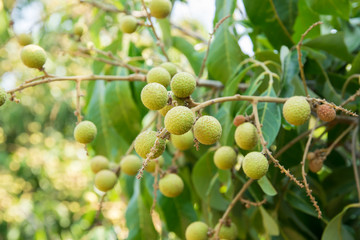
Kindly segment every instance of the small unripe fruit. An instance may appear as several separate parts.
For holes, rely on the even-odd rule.
[[[245,157],[242,163],[242,166],[245,173],[248,177],[257,180],[255,179],[259,179],[262,177],[267,173],[268,169],[269,166],[268,161],[264,155],[262,153],[258,152],[249,152]]]
[[[171,198],[176,197],[182,193],[184,186],[183,180],[176,174],[171,173],[166,175],[162,178],[160,179],[159,184],[159,189],[162,194],[167,197]]]
[[[196,80],[193,75],[190,74],[185,72],[180,72],[175,75],[172,79],[170,85],[171,83],[171,89],[175,96],[179,97],[180,98],[184,98],[188,97],[194,92],[196,85]]]
[[[314,152],[308,152],[307,157],[308,160],[310,161],[315,159],[316,155]]]
[[[160,84],[166,87],[169,85],[171,78],[170,74],[165,68],[161,67],[154,67],[156,68],[152,68],[147,74],[146,77],[147,83],[151,83],[155,82]]]
[[[2,88],[0,88],[0,106],[4,105],[7,100],[7,95],[6,91]]]
[[[314,160],[310,160],[309,163],[309,170],[314,173],[316,173],[320,171],[322,169],[323,165],[323,161],[322,161],[318,159],[312,159]]]
[[[24,47],[21,52],[21,59],[22,61],[27,67],[39,69],[39,70],[43,68],[43,66],[45,63],[47,58],[46,53],[44,50],[44,49],[37,45],[31,44]]]
[[[83,24],[79,23],[77,23],[74,27],[73,31],[76,36],[81,37],[83,35],[85,27]]]
[[[189,108],[182,106],[177,106],[168,111],[168,112],[165,117],[164,124],[165,124],[165,128],[172,134],[178,135],[182,135],[190,130],[195,120],[195,118],[194,114]]]
[[[310,118],[311,110],[310,106],[305,97],[297,96],[288,99],[285,103],[283,107],[283,113],[284,117],[287,122],[296,126],[302,125],[303,124]]]
[[[32,36],[29,34],[21,33],[23,34],[19,34],[17,37],[18,42],[21,46],[25,46],[31,44],[33,41]]]
[[[181,135],[177,135],[171,134],[171,141],[174,146],[179,150],[184,151],[191,148],[194,144],[194,137],[192,132],[191,130]]]
[[[240,125],[236,128],[235,135],[234,135],[236,143],[240,148],[246,150],[250,150],[254,148],[257,145],[258,141],[257,129],[256,128],[252,123],[246,122]]]
[[[186,229],[185,236],[186,236],[186,240],[208,240],[208,233],[209,229],[208,225],[200,221],[198,221],[190,224]]]
[[[100,170],[95,176],[95,185],[98,190],[105,192],[111,190],[115,185],[117,181],[117,177],[115,173],[109,170]]]
[[[177,97],[170,91],[168,91],[168,98],[171,98],[172,105],[167,104],[166,106],[159,110],[159,113],[163,116],[165,117],[168,111],[174,107],[175,106],[181,106],[185,105],[185,101],[182,99]]]
[[[135,32],[138,26],[137,20],[134,16],[130,15],[125,15],[127,16],[123,16],[120,20],[120,28],[123,32],[127,33],[131,33]]]
[[[219,233],[219,238],[222,239],[231,240],[235,240],[237,238],[238,232],[236,225],[232,222],[231,222],[230,226],[222,225],[220,230]],[[216,230],[218,227],[218,223],[215,228]]]
[[[76,141],[80,143],[87,144],[91,142],[95,139],[97,133],[97,129],[95,125],[95,124],[90,121],[82,121],[75,127],[74,132],[74,136]]]
[[[159,110],[166,106],[168,99],[167,92],[166,88],[162,85],[158,83],[149,83],[142,89],[141,94],[141,99],[143,103],[148,109],[153,110]]]
[[[123,158],[122,159],[120,163],[121,168],[121,172],[123,172],[128,175],[132,176],[136,175],[138,171],[142,166],[142,160],[138,157],[135,155],[128,155]]]
[[[246,118],[242,115],[239,115],[235,117],[233,121],[233,123],[236,127],[245,122]]]
[[[145,168],[145,170],[151,173],[155,172],[156,164],[155,160],[151,160],[147,165]],[[164,159],[161,155],[157,160],[159,164],[160,169],[163,165],[164,163]]]
[[[236,153],[233,148],[232,148],[228,146],[223,146],[216,150],[216,151],[214,155],[214,162],[216,166],[220,169],[225,170],[231,169],[236,164],[236,160],[237,158]]]
[[[205,145],[211,145],[215,143],[220,139],[222,132],[222,128],[220,122],[215,118],[211,116],[201,116],[196,122],[194,126],[194,135],[197,140],[201,143]]]
[[[92,158],[90,163],[91,169],[93,173],[96,173],[100,171],[105,169],[109,169],[109,162],[107,158],[99,155]]]
[[[148,153],[150,153],[151,150],[157,138],[157,132],[148,130],[143,132],[139,134],[135,140],[134,148],[138,155],[142,157],[142,158],[146,158]],[[164,139],[159,139],[158,143],[156,147],[156,150],[152,159],[160,157],[160,156],[163,152],[165,148],[165,143],[166,143]]]
[[[334,120],[336,116],[336,111],[330,106],[326,104],[321,105],[317,106],[317,114],[318,116],[322,121],[329,122]]]
[[[150,9],[151,15],[156,18],[161,19],[166,17],[170,14],[172,6],[171,2],[168,0],[152,0],[149,7]]]
[[[171,76],[172,77],[177,73],[177,69],[176,65],[170,62],[167,62],[163,63],[159,66],[165,68],[169,73]]]

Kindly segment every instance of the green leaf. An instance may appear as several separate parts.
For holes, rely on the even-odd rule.
[[[159,23],[162,33],[162,39],[164,43],[167,47],[172,45],[171,31],[171,27],[169,19],[165,18],[166,19],[157,19],[158,24]]]
[[[348,0],[306,0],[306,2],[311,9],[319,13],[319,14],[328,15],[335,15],[341,17],[346,20],[349,19],[350,11],[350,1]]]
[[[314,208],[309,202],[308,200],[303,198],[303,196],[299,196],[295,193],[292,191],[288,191],[285,197],[288,203],[294,208],[311,216],[316,217],[317,217],[317,214]]]
[[[325,229],[321,239],[324,240],[340,240],[353,239],[353,238],[348,232],[343,226],[342,223],[342,218],[346,211],[350,208],[360,208],[360,203],[354,203],[356,204],[352,204],[348,205],[337,215],[328,223]]]
[[[259,208],[261,213],[264,227],[267,234],[273,236],[278,236],[279,234],[279,229],[278,225],[271,215],[261,206]]]
[[[294,27],[294,33],[292,37],[295,42],[299,42],[301,36],[311,25],[320,20],[319,15],[315,12],[310,9],[306,3],[306,0],[299,0],[298,3],[298,15],[295,22]],[[314,28],[305,36],[305,39],[310,38],[316,37],[316,36],[320,35],[320,27],[318,26]]]
[[[0,28],[0,46],[1,46],[6,43],[10,36],[9,33],[8,29],[9,23],[9,19],[7,14],[5,10],[1,10],[1,5],[0,7],[0,23],[1,21]]]
[[[257,182],[266,195],[273,196],[277,195],[277,191],[276,190],[272,185],[268,178],[265,176],[261,178],[257,181]]]
[[[234,12],[236,5],[236,0],[222,1],[224,0],[216,0],[215,5],[216,3],[216,11],[213,23],[214,25],[214,26],[223,18],[228,15],[232,15],[233,11]]]

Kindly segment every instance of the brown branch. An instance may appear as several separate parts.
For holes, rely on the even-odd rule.
[[[356,185],[358,196],[358,200],[360,203],[360,176],[359,176],[357,164],[356,159],[356,143],[358,134],[358,130],[359,128],[357,125],[353,132],[352,141],[351,150],[352,158],[352,162],[354,173],[354,174]]]
[[[359,82],[360,80],[360,74],[354,74],[348,77],[343,85],[341,93],[341,96],[344,97],[346,89],[350,81],[355,78],[358,78]]]
[[[173,157],[171,162],[172,162],[171,166],[176,166],[176,161],[179,157],[183,155],[182,151],[178,150],[177,149]]]
[[[262,205],[266,203],[267,201],[265,197],[262,201],[258,202],[253,202],[249,200],[242,198],[240,198],[240,200],[247,208],[251,206],[253,206],[257,207]]]
[[[353,101],[355,101],[356,98],[360,96],[360,89],[358,89],[355,94],[354,94],[351,96],[340,105],[340,107],[342,107],[349,103]]]
[[[177,29],[184,33],[184,34],[200,41],[206,43],[207,41],[206,39],[197,33],[193,31],[186,29],[180,26],[173,23],[171,23],[172,26]]]
[[[94,218],[94,221],[93,222],[88,229],[89,230],[96,226],[98,223],[101,212],[102,211],[103,203],[107,194],[108,193],[104,193],[104,196],[103,194],[99,201],[99,207]]]
[[[122,12],[126,13],[126,11],[125,10],[121,10],[116,7],[116,6],[106,3],[95,1],[80,0],[80,3],[85,3],[91,5],[95,7],[103,10],[109,12],[122,13]]]
[[[342,138],[346,136],[355,125],[356,124],[351,124],[348,128],[339,135],[335,140],[326,150],[324,158],[326,158],[331,152],[334,148],[339,142]]]
[[[348,115],[356,117],[357,117],[359,116],[355,113],[351,112],[351,111],[346,109],[341,106],[337,106],[336,104],[327,102],[327,101],[323,99],[309,98],[308,96],[307,100],[313,103],[316,102],[314,103],[319,103],[326,104],[332,107],[336,110],[342,111],[343,112]]]

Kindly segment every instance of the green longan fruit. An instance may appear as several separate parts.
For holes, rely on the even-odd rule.
[[[237,238],[238,232],[236,225],[232,222],[231,222],[230,226],[222,225],[220,230],[219,233],[219,238],[222,239],[231,240],[235,240]],[[218,227],[218,223],[215,228],[216,230]]]
[[[176,174],[171,173],[166,175],[162,178],[160,179],[159,184],[159,189],[162,194],[167,197],[171,198],[176,197],[182,193],[184,186],[183,180]]]
[[[149,83],[142,89],[141,94],[141,99],[143,103],[148,109],[153,110],[159,110],[166,106],[168,99],[167,92],[166,88],[162,85],[158,83]]]
[[[96,173],[100,171],[105,169],[109,169],[109,162],[107,158],[99,155],[92,158],[90,163],[91,169],[93,173]]]
[[[170,1],[168,0],[152,0],[150,3],[150,7],[149,5],[151,15],[156,18],[160,19],[165,18],[170,14],[172,7],[172,5]]]
[[[82,121],[75,127],[74,132],[74,136],[76,141],[80,143],[87,144],[91,142],[95,139],[97,133],[97,129],[95,125],[95,124],[90,121]]]
[[[128,155],[123,158],[122,159],[120,163],[121,169],[121,171],[128,175],[132,176],[136,175],[138,171],[142,166],[142,160],[138,157],[135,155]]]
[[[261,178],[262,177],[267,173],[268,169],[269,166],[268,161],[264,155],[262,153],[258,152],[249,152],[245,157],[242,163],[242,166],[245,173],[248,177],[256,180]]]
[[[135,32],[138,26],[137,20],[134,16],[130,15],[125,15],[127,16],[123,16],[120,20],[120,28],[123,32],[127,33],[131,33]]]
[[[46,53],[44,50],[44,49],[37,45],[31,44],[29,45],[27,45],[22,49],[21,54],[21,59],[24,64],[28,67],[31,68],[35,68],[41,70],[46,61],[47,57]]]
[[[336,111],[330,106],[326,104],[321,104],[323,105],[319,105],[316,110],[318,116],[322,121],[329,122],[334,120],[336,116]]]
[[[196,80],[193,75],[190,74],[185,72],[180,72],[175,75],[172,79],[170,85],[171,85],[171,89],[175,96],[179,97],[180,98],[185,98],[190,96],[194,91],[196,87]]]
[[[145,168],[145,170],[151,173],[155,172],[156,163],[155,160],[151,160],[147,165]],[[158,161],[160,169],[163,166],[164,162],[164,158],[161,156],[157,159]]]
[[[310,106],[305,97],[298,96],[294,96],[294,97],[289,98],[285,103],[283,107],[283,113],[284,117],[287,122],[296,126],[302,125],[303,124],[310,118],[311,110]]]
[[[83,24],[79,23],[77,23],[74,27],[73,31],[76,36],[81,37],[83,35],[85,27]]]
[[[149,130],[143,132],[139,134],[135,140],[134,148],[138,155],[142,157],[142,158],[146,158],[148,153],[150,152],[157,138],[157,133],[154,131]],[[164,151],[165,147],[165,143],[166,143],[164,139],[159,139],[159,142],[157,146],[156,150],[152,159],[160,157],[161,155]]]
[[[240,124],[236,129],[234,137],[235,137],[236,144],[242,149],[246,150],[250,150],[254,148],[257,145],[258,141],[258,136],[256,127],[251,123],[247,122]]]
[[[168,98],[170,98],[172,99],[172,103],[176,106],[181,106],[185,105],[185,101],[182,99],[177,97],[170,91],[168,91]],[[163,116],[165,117],[168,111],[174,107],[175,106],[167,104],[166,106],[159,110],[159,113]]]
[[[111,190],[115,185],[117,181],[117,177],[115,173],[112,171],[108,170],[104,169],[106,170],[102,170],[95,174],[95,185],[98,190],[105,192]]]
[[[169,85],[171,78],[170,74],[165,68],[161,67],[154,67],[147,73],[146,77],[147,83],[151,83],[155,82],[160,84],[166,87]]]
[[[170,62],[167,62],[163,63],[159,66],[165,68],[169,73],[171,76],[172,77],[177,73],[177,69],[176,65]]]
[[[177,135],[171,134],[171,141],[175,148],[176,148],[179,150],[184,151],[190,149],[194,144],[194,137],[192,132],[191,130],[181,135]]]
[[[214,162],[215,164],[219,169],[226,170],[230,169],[235,166],[237,157],[236,153],[233,148],[232,148],[228,146],[223,146],[216,150],[216,151],[214,155]]]
[[[25,46],[30,44],[33,43],[33,40],[31,35],[30,34],[22,33],[23,34],[19,34],[17,37],[18,42],[21,46]]]
[[[215,143],[220,139],[222,132],[222,128],[220,122],[215,118],[211,116],[202,116],[195,122],[194,129],[194,135],[197,140],[201,143],[205,145],[211,145]]]
[[[168,111],[168,112],[165,117],[164,124],[165,124],[165,128],[172,134],[176,135],[180,135],[184,134],[190,130],[195,120],[195,117],[193,112],[189,108],[182,106],[177,106]]]
[[[0,88],[0,106],[4,105],[7,100],[7,95],[6,91],[2,88]]]
[[[185,236],[186,236],[186,240],[208,240],[208,233],[209,229],[208,225],[200,221],[198,221],[190,224],[186,229]]]

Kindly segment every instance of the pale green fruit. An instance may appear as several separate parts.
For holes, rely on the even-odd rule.
[[[128,155],[123,158],[122,159],[120,163],[121,169],[121,171],[128,175],[132,176],[136,175],[138,171],[142,166],[142,160],[138,157],[135,155]]]
[[[141,94],[141,99],[143,103],[148,109],[153,110],[159,110],[166,106],[168,99],[167,92],[166,88],[162,85],[158,83],[149,83],[142,89]]]
[[[44,50],[44,49],[37,45],[31,44],[29,45],[27,45],[22,49],[21,54],[21,59],[22,61],[27,67],[34,68],[41,70],[46,61],[47,58],[46,53]]]
[[[78,23],[74,26],[74,27],[73,31],[76,36],[81,37],[83,35],[85,27],[84,24]]]
[[[160,179],[159,184],[159,189],[162,194],[167,197],[171,198],[176,197],[182,193],[184,186],[183,180],[176,174],[171,173],[166,175],[162,178]]]
[[[100,171],[105,169],[109,169],[109,162],[107,158],[99,155],[92,158],[90,163],[91,169],[93,173],[96,173]]]
[[[0,88],[0,106],[4,105],[7,100],[7,95],[6,91],[2,88]]]
[[[147,165],[145,168],[145,170],[151,173],[155,172],[156,163],[155,160],[151,160]],[[157,159],[158,161],[160,169],[163,166],[164,162],[164,158],[161,156]]]
[[[234,137],[235,137],[236,144],[242,149],[246,150],[250,150],[254,148],[257,145],[258,141],[258,136],[256,127],[251,123],[247,122],[240,124],[236,129]]]
[[[236,225],[233,222],[229,225],[231,226],[222,225],[220,230],[219,233],[219,238],[222,239],[231,240],[235,240],[237,238],[238,232]],[[216,230],[218,227],[218,223],[215,228]]]
[[[181,135],[177,135],[171,134],[171,141],[174,146],[175,147],[179,150],[184,151],[191,148],[194,144],[194,137],[192,132],[191,130]]]
[[[145,132],[139,134],[135,140],[135,145],[134,145],[136,153],[143,158],[146,158],[148,153],[150,152],[157,138],[157,133],[154,131],[147,130],[149,131],[143,131]],[[159,142],[156,148],[156,150],[152,159],[160,157],[160,156],[164,151],[165,147],[165,143],[166,143],[164,139],[159,139]]]
[[[165,68],[169,73],[171,76],[172,77],[177,73],[177,69],[176,65],[170,62],[167,62],[163,63],[159,66]]]
[[[194,91],[196,87],[196,80],[193,75],[190,74],[185,72],[180,72],[175,75],[172,79],[170,85],[171,83],[171,89],[175,96],[179,97],[180,98],[185,98],[190,96]]]
[[[287,122],[296,126],[304,124],[310,117],[311,113],[311,110],[310,105],[307,101],[305,97],[298,96],[294,96],[294,97],[289,98],[285,103],[283,107],[283,113],[284,117]]]
[[[188,108],[183,106],[177,106],[168,111],[168,112],[165,117],[164,124],[165,124],[165,128],[172,134],[179,135],[183,134],[189,131],[194,123],[195,119],[194,113]]]
[[[198,221],[190,224],[186,229],[185,236],[186,236],[186,240],[207,240],[209,239],[208,234],[209,229],[208,225],[200,221]]]
[[[170,74],[165,68],[161,67],[154,67],[147,73],[146,77],[147,83],[151,83],[155,82],[160,84],[166,87],[169,85],[171,78]]]
[[[197,140],[201,143],[205,145],[211,145],[215,143],[220,139],[222,132],[222,128],[220,122],[215,118],[211,116],[201,116],[196,122],[194,126],[194,135]]]
[[[170,91],[168,91],[168,98],[171,98],[172,100],[172,104],[174,104],[176,106],[181,106],[185,105],[185,101],[182,99],[177,97]],[[175,106],[167,104],[166,106],[159,110],[159,113],[163,116],[165,117],[168,111],[174,107]]]
[[[149,5],[151,15],[156,18],[161,19],[166,17],[170,14],[172,6],[171,2],[168,0],[152,0],[150,3],[150,7]]]
[[[236,164],[236,160],[237,158],[236,153],[233,148],[232,148],[228,146],[223,146],[216,150],[216,151],[214,155],[214,162],[216,166],[220,169],[224,170],[231,169]]]
[[[75,127],[74,132],[74,136],[76,141],[80,143],[87,144],[91,142],[95,139],[97,133],[97,129],[95,125],[95,124],[90,121],[82,121]]]
[[[255,179],[259,179],[262,177],[267,173],[268,169],[269,166],[268,161],[264,155],[262,153],[258,152],[249,152],[245,157],[242,163],[242,166],[245,173],[248,177],[257,180]]]
[[[30,34],[22,33],[23,34],[19,34],[17,37],[18,42],[21,46],[25,46],[30,44],[33,43],[33,40],[31,35]]]
[[[134,16],[130,15],[125,15],[127,16],[123,16],[120,20],[120,28],[123,32],[127,33],[131,33],[135,32],[138,26],[137,20]]]
[[[109,170],[100,170],[95,176],[95,185],[98,190],[105,192],[111,190],[115,185],[117,181],[117,177],[115,173]]]

